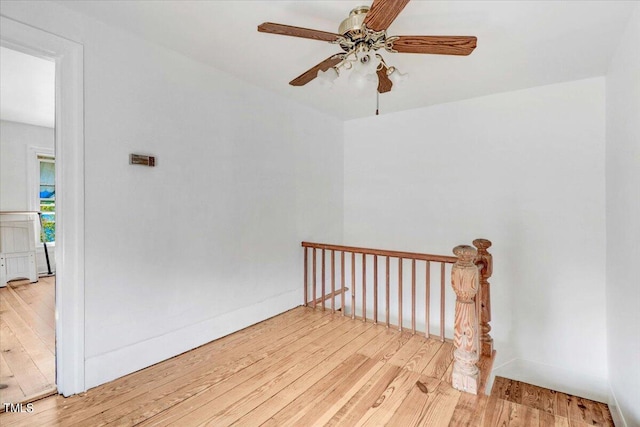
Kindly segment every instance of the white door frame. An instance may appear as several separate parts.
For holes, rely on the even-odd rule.
[[[55,145],[56,163],[56,184],[61,190],[56,196],[56,300],[56,383],[59,393],[67,396],[85,391],[85,387],[84,246],[84,130],[83,89],[83,45],[5,17],[0,15],[0,43],[6,47],[36,56],[55,61],[56,89]]]

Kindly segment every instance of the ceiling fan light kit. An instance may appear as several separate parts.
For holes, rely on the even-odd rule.
[[[294,86],[302,86],[317,78],[323,86],[330,86],[340,75],[342,70],[350,70],[349,83],[363,89],[370,86],[374,87],[377,79],[377,94],[389,92],[394,87],[407,79],[407,74],[403,74],[394,66],[388,66],[383,57],[376,51],[383,49],[390,53],[408,53],[454,55],[468,55],[476,48],[477,38],[472,36],[387,36],[387,29],[410,0],[374,0],[372,6],[361,6],[354,8],[339,26],[338,33],[334,33],[266,22],[258,26],[258,31],[276,34],[320,40],[339,45],[343,51],[331,56],[292,80],[290,84]]]

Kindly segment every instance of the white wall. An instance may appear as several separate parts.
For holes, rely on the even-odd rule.
[[[606,398],[605,295],[604,77],[484,97],[398,113],[345,122],[344,244],[446,254],[455,246],[482,236],[492,240],[495,266],[492,280],[493,336],[503,374],[591,397]],[[537,374],[542,364],[554,378]]]
[[[637,43],[640,38],[640,5],[631,16],[627,29],[611,62],[606,79],[607,128],[606,133],[607,231],[607,325],[609,372],[612,394],[612,412],[620,418],[624,417],[627,426],[640,426],[640,290],[637,267],[640,256],[640,52]]]
[[[144,367],[281,312],[302,303],[302,239],[340,241],[342,236],[342,122],[257,88],[224,73],[48,2],[2,2],[2,14],[84,44],[85,95],[86,335],[86,379],[88,388]],[[128,165],[128,155],[135,152],[158,156],[155,169]]]
[[[27,155],[28,147],[38,147],[54,150],[54,132],[52,128],[36,126],[1,120],[0,125],[0,210],[6,211],[13,210],[31,210],[28,187],[28,164]]]

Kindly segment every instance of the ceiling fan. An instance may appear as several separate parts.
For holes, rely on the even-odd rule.
[[[319,40],[339,45],[343,51],[333,55],[301,74],[289,83],[294,86],[303,86],[318,77],[331,81],[338,77],[341,69],[353,69],[362,76],[371,76],[374,72],[378,81],[377,92],[382,93],[390,91],[394,83],[402,80],[403,76],[395,67],[387,65],[381,55],[376,52],[382,48],[392,53],[408,53],[454,55],[469,55],[476,47],[477,38],[473,36],[387,36],[387,29],[410,0],[374,0],[372,6],[360,6],[352,10],[349,15],[339,26],[338,33],[334,33],[286,25],[266,22],[258,26],[258,31],[268,33]]]

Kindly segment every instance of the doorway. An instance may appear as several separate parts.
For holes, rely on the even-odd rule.
[[[0,402],[13,404],[25,403],[56,393],[55,358],[55,275],[56,193],[58,188],[55,177],[55,62],[5,47],[0,45],[0,90],[3,94],[0,100],[0,254],[0,365]]]
[[[50,253],[55,259],[55,371],[56,375],[55,384],[59,393],[67,396],[85,391],[84,376],[84,201],[83,48],[80,44],[34,27],[0,16],[0,45],[18,52],[54,62],[55,66],[55,115],[54,138],[55,166],[55,244]]]

